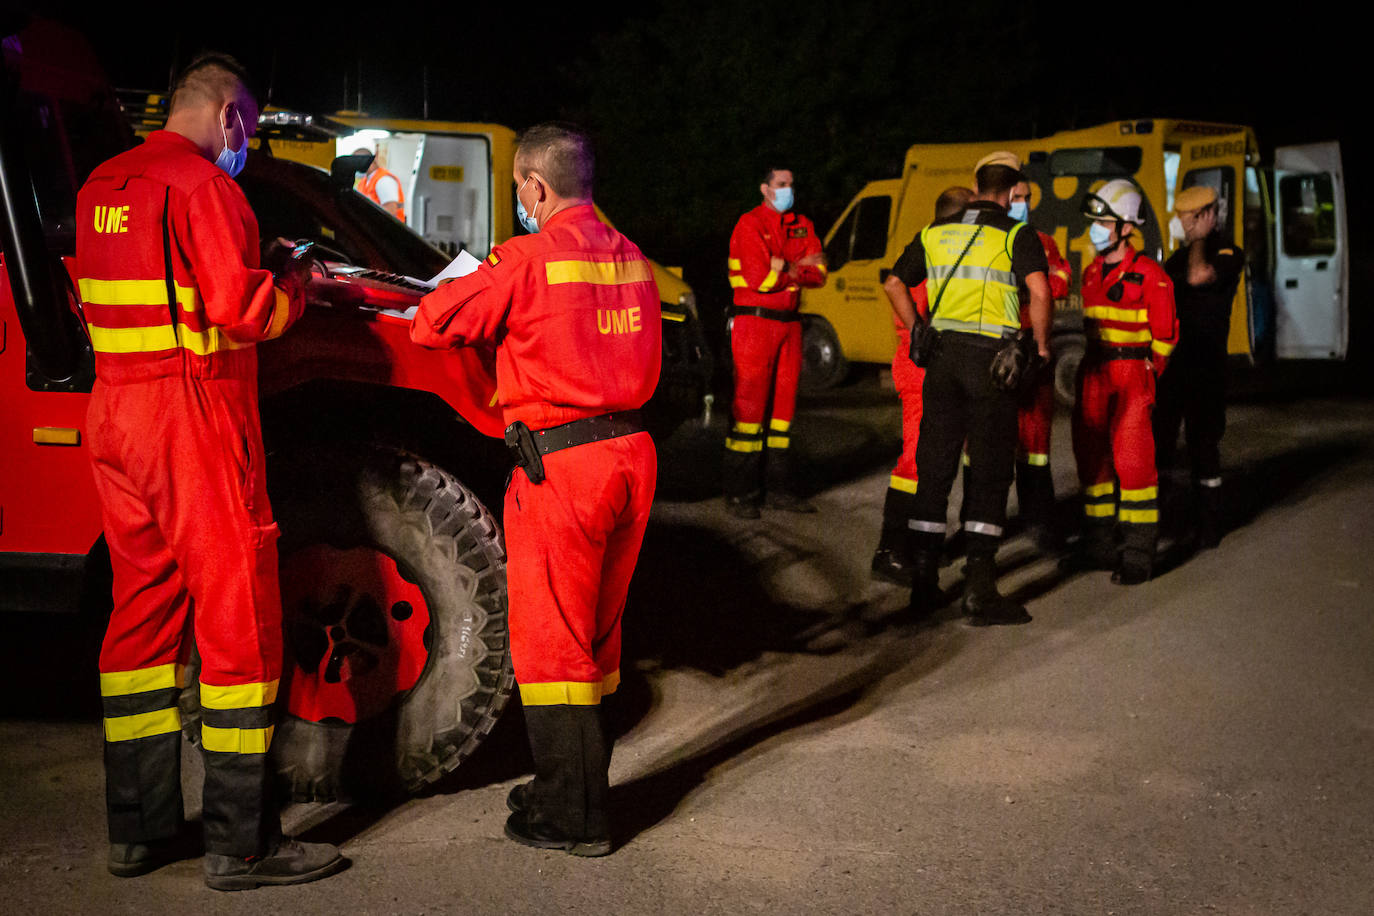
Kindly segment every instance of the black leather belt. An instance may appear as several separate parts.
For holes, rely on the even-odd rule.
[[[531,483],[540,484],[545,478],[541,456],[564,449],[580,445],[634,434],[644,430],[640,410],[629,410],[584,418],[541,430],[532,430],[522,421],[513,422],[505,429],[505,443],[512,454],[516,465],[524,469]]]
[[[799,312],[792,310],[781,310],[755,306],[731,306],[731,317],[746,316],[757,317],[782,322],[793,322],[802,320]]]
[[[1151,354],[1149,347],[1118,347],[1090,346],[1087,351],[1088,356],[1093,359],[1105,361],[1133,359],[1138,360],[1146,360],[1150,358]]]

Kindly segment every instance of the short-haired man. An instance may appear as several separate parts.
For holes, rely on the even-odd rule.
[[[791,477],[790,436],[802,359],[799,289],[823,286],[827,267],[812,221],[793,210],[793,173],[787,168],[769,168],[759,188],[763,201],[738,220],[729,242],[728,274],[733,293],[731,344],[734,368],[733,424],[725,443],[723,470],[726,510],[746,520],[760,517],[759,505],[794,512],[815,512],[814,504],[794,493]]]
[[[995,555],[1004,527],[1016,445],[1016,404],[1014,392],[994,385],[991,368],[999,352],[1019,337],[1020,323],[1019,285],[1029,288],[1034,341],[1041,358],[1047,360],[1050,304],[1044,252],[1033,232],[1006,214],[1013,188],[1023,179],[1018,157],[1000,150],[975,166],[975,196],[966,208],[951,218],[930,224],[908,245],[884,283],[885,292],[904,321],[910,313],[908,289],[928,279],[929,326],[939,333],[939,346],[926,370],[916,464],[921,481],[912,504],[911,530],[913,567],[911,612],[926,617],[944,602],[938,584],[939,559],[947,531],[946,506],[966,441],[970,463],[963,513],[968,546],[963,610],[973,625],[1022,623],[1031,620],[1024,607],[997,593]]]
[[[918,480],[915,453],[922,413],[922,384],[926,370],[915,365],[910,354],[911,325],[918,321],[925,321],[928,309],[927,282],[923,282],[910,292],[913,313],[903,316],[901,309],[907,302],[892,301],[897,346],[892,363],[893,382],[900,401],[902,413],[902,450],[891,475],[884,503],[880,540],[871,564],[874,576],[896,584],[911,586],[911,564],[909,528],[911,502],[917,489]],[[935,220],[947,219],[961,212],[972,200],[974,191],[956,185],[939,194],[934,209]]]
[[[1184,428],[1189,456],[1198,544],[1204,548],[1216,547],[1222,534],[1220,442],[1224,433],[1227,349],[1232,303],[1246,259],[1243,250],[1226,236],[1215,189],[1196,185],[1177,194],[1171,232],[1182,244],[1163,265],[1173,284],[1179,324],[1179,343],[1158,383],[1153,421],[1157,467],[1163,472],[1173,465],[1180,425]]]
[[[404,206],[404,193],[399,179],[391,172],[380,165],[379,158],[380,153],[374,154],[366,147],[360,147],[354,151],[355,155],[373,155],[367,169],[356,186],[359,192],[381,206],[403,223],[406,218]]]
[[[527,129],[518,139],[513,173],[520,219],[531,233],[495,247],[478,269],[423,297],[411,327],[412,340],[426,347],[495,346],[498,393],[518,465],[507,486],[504,518],[508,555],[511,652],[535,768],[535,779],[510,791],[506,836],[522,844],[589,857],[611,852],[607,796],[611,738],[602,716],[602,697],[615,692],[620,679],[621,617],[643,537],[656,482],[656,453],[637,411],[658,383],[661,355],[661,319],[657,289],[649,263],[633,243],[598,219],[593,206],[594,155],[587,134],[568,124],[545,124]]]
[[[192,61],[174,85],[166,128],[152,133],[143,144],[97,167],[78,194],[77,278],[97,373],[89,408],[87,432],[113,572],[113,608],[100,658],[110,841],[109,870],[119,876],[141,875],[177,858],[181,813],[178,696],[184,665],[194,645],[200,652],[201,744],[205,759],[203,802],[206,883],[220,891],[305,882],[329,875],[347,865],[333,846],[283,840],[267,758],[282,661],[282,627],[275,526],[266,491],[265,459],[258,410],[256,342],[279,336],[303,311],[304,270],[289,265],[280,240],[268,256],[283,266],[280,278],[259,267],[258,222],[233,178],[242,169],[259,112],[242,68],[232,58],[211,54]]]

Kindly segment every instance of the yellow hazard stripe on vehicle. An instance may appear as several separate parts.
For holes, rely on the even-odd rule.
[[[546,280],[549,285],[572,283],[588,283],[598,285],[621,285],[640,282],[648,282],[653,280],[652,272],[648,262],[642,260],[626,262],[611,262],[576,260],[548,261],[545,266]]]
[[[1092,306],[1084,309],[1085,317],[1105,320],[1142,323],[1148,321],[1148,309],[1126,309],[1108,306]]]
[[[1115,484],[1109,481],[1103,483],[1093,484],[1086,486],[1083,491],[1085,496],[1092,497],[1098,497],[1112,494],[1115,489]]]
[[[1084,509],[1085,516],[1096,518],[1103,517],[1110,517],[1116,515],[1116,510],[1113,504],[1085,504]]]
[[[203,707],[210,709],[224,710],[253,708],[271,705],[277,697],[279,680],[267,682],[227,686],[200,684],[200,702]]]
[[[1120,521],[1128,523],[1149,524],[1158,522],[1158,509],[1123,509],[1119,513]]]
[[[269,749],[275,727],[255,728],[221,728],[202,724],[202,745],[205,750],[224,753],[253,754],[264,754]]]
[[[766,440],[767,447],[775,449],[786,449],[790,447],[790,437],[784,436],[769,436]]]
[[[1147,343],[1151,341],[1151,332],[1147,329],[1132,331],[1127,331],[1109,328],[1097,327],[1096,332],[1098,338],[1109,343]]]
[[[917,489],[917,481],[909,479],[893,474],[890,478],[889,485],[890,489],[896,490],[914,495]]]
[[[521,702],[525,705],[577,705],[586,706],[599,704],[601,697],[612,694],[618,689],[620,677],[618,669],[599,682],[545,682],[520,685]]]
[[[114,697],[185,686],[183,666],[172,663],[148,668],[116,672],[104,672],[100,674],[100,689],[102,697]]]
[[[757,289],[760,292],[767,292],[771,291],[777,286],[780,276],[777,271],[771,269]]]
[[[238,343],[228,338],[216,327],[203,332],[194,331],[183,325],[177,325],[175,329],[169,324],[160,326],[125,328],[107,328],[94,325],[87,326],[93,348],[97,353],[118,354],[157,352],[181,348],[202,356],[217,352],[241,349],[253,346],[253,343]]]
[[[104,719],[104,729],[105,739],[110,742],[115,742],[140,739],[179,731],[181,726],[178,708],[172,707],[156,711],[116,717],[108,717]]]
[[[274,339],[280,336],[286,328],[290,313],[290,300],[287,294],[279,288],[274,288],[275,302],[273,311],[266,335],[266,339]]]
[[[155,305],[167,303],[167,288],[165,279],[151,280],[104,280],[81,278],[78,283],[82,302],[93,305]],[[181,308],[189,313],[196,308],[196,292],[194,288],[174,284],[176,299]]]
[[[762,451],[763,447],[763,442],[757,439],[743,440],[739,440],[728,437],[725,441],[725,447],[730,450],[743,453],[749,453]]]

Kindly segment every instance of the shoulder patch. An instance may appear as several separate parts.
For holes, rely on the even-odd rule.
[[[789,228],[788,235],[791,238],[800,238],[805,237],[809,234],[805,226],[801,226],[797,227]]]
[[[494,251],[492,251],[485,260],[492,267],[497,266],[501,260],[498,254]]]

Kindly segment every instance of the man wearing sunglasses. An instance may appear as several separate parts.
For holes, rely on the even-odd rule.
[[[1137,250],[1130,240],[1137,226],[1143,225],[1141,193],[1130,180],[1116,178],[1085,198],[1082,213],[1090,220],[1089,235],[1098,255],[1083,273],[1082,289],[1087,347],[1079,376],[1077,404],[1073,417],[1073,444],[1084,498],[1085,524],[1082,545],[1088,566],[1113,570],[1112,582],[1125,585],[1144,583],[1151,577],[1158,530],[1157,478],[1151,417],[1155,398],[1155,382],[1177,340],[1178,330],[1172,281],[1158,263]]]

